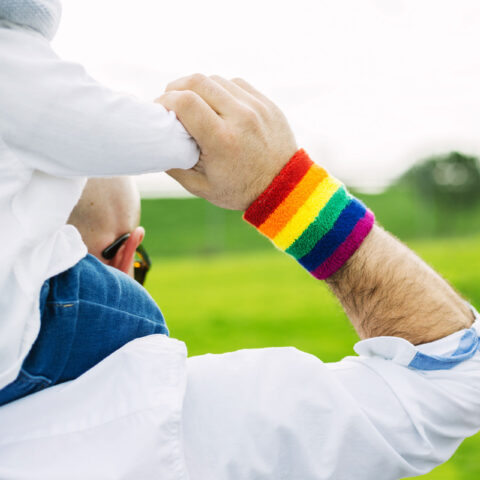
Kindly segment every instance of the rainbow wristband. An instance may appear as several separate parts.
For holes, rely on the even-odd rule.
[[[326,279],[340,268],[353,254],[359,247],[374,225],[374,215],[358,200],[349,194],[341,183],[330,175],[322,168],[313,163],[305,151],[301,149],[289,161],[266,189],[245,212],[244,219],[253,225],[263,234],[272,240],[277,247],[291,255],[315,277],[319,279]]]

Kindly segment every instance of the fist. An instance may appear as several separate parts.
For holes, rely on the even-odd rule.
[[[189,170],[174,169],[167,172],[190,192],[224,208],[239,210],[246,210],[253,201],[262,193],[297,150],[295,138],[283,113],[268,99],[243,80],[237,79],[229,81],[217,76],[208,77],[198,74],[169,83],[165,94],[156,101],[169,110],[173,110],[186,129],[197,142],[201,152],[199,161],[195,167]]]

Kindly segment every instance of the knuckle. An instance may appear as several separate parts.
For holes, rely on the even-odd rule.
[[[216,82],[220,83],[225,81],[225,80],[222,76],[218,75],[210,75],[210,79]]]
[[[246,83],[244,79],[239,77],[232,78],[231,82],[238,84],[238,85],[242,85],[242,84],[244,85]]]
[[[208,81],[208,77],[200,73],[196,73],[192,75],[187,79],[187,86],[193,88],[198,87],[196,86],[202,85]]]
[[[215,75],[211,75],[209,78],[214,81],[218,83],[221,83],[225,80],[219,75],[213,74]]]
[[[271,109],[261,102],[257,101],[255,105],[256,110],[258,114],[261,118],[268,119],[271,115]]]
[[[241,113],[242,117],[244,123],[251,128],[258,126],[260,121],[259,116],[253,109],[249,108],[244,108]]]
[[[177,93],[177,103],[180,107],[184,108],[188,108],[192,106],[197,101],[197,97],[195,93],[191,91],[182,91]]]

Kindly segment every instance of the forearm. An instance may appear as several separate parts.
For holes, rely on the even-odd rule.
[[[349,194],[341,183],[308,159],[304,152],[299,151],[288,163],[246,212],[245,218],[254,225],[280,249],[291,255],[316,278],[325,279],[339,299],[358,333],[362,338],[384,335],[401,336],[416,344],[435,340],[470,325],[472,317],[467,306],[446,282],[406,247],[380,228],[373,225],[373,214],[360,202]]]
[[[403,337],[415,344],[426,343],[440,338],[471,325],[473,320],[473,314],[464,301],[445,280],[402,243],[379,227],[375,226],[359,248],[343,267],[326,280],[331,289],[339,299],[348,316],[361,338],[387,335]]]

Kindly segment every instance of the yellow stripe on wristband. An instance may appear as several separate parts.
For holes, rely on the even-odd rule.
[[[331,176],[327,176],[323,181],[319,183],[317,187],[307,200],[299,209],[296,213],[280,232],[272,239],[276,246],[281,249],[286,250],[303,232],[315,219],[320,211],[328,202],[334,193],[341,187],[341,183]]]
[[[327,173],[322,167],[312,166],[293,190],[288,195],[284,200],[258,229],[263,234],[270,238],[274,238],[286,225],[299,209],[312,194],[315,190],[320,182],[327,177]]]

